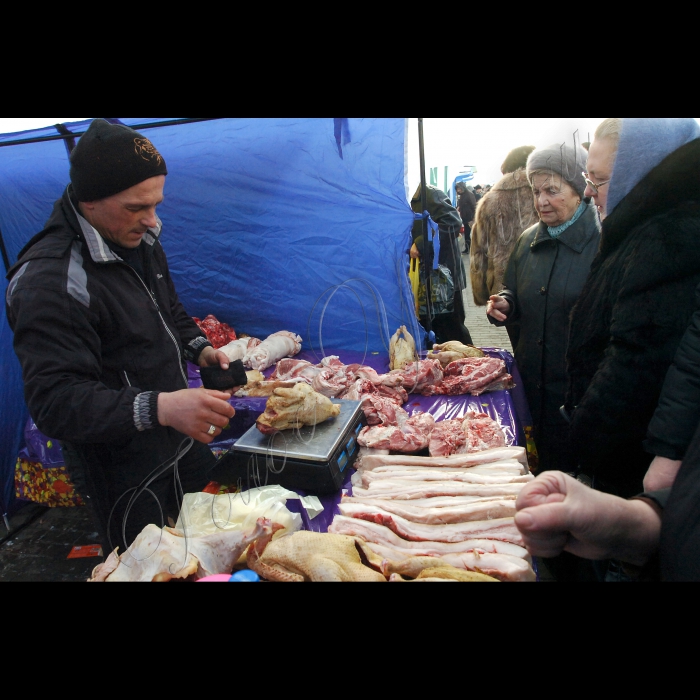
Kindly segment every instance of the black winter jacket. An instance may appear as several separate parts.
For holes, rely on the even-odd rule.
[[[696,428],[700,422],[700,285],[695,292],[695,310],[691,322],[679,344],[675,357],[665,379],[658,404],[648,428],[647,439],[644,445],[645,449],[652,454],[675,460],[682,460]]]
[[[27,244],[7,276],[10,281],[6,295],[8,320],[14,332],[14,348],[22,366],[26,404],[39,429],[52,438],[79,444],[129,440],[145,431],[165,432],[157,420],[157,392],[183,389],[188,387],[185,360],[196,361],[202,348],[210,344],[178,300],[159,238],[161,224],[147,232],[139,248],[146,279],[115,255],[79,212],[69,184],[43,230]]]
[[[514,322],[520,322],[520,334],[514,352],[532,416],[535,442],[541,455],[543,468],[572,469],[571,465],[559,460],[563,456],[552,453],[564,449],[553,442],[553,433],[566,431],[566,424],[560,413],[567,386],[565,357],[570,313],[587,278],[591,263],[598,251],[600,232],[597,213],[593,205],[589,204],[579,218],[557,238],[551,238],[545,223],[540,222],[524,231],[519,238],[509,260],[504,277],[504,289],[499,294],[509,301],[511,309],[506,322],[499,322],[488,315],[489,321],[495,325],[507,325]]]
[[[677,149],[644,177],[603,221],[600,252],[594,260],[588,280],[572,313],[567,364],[569,379],[566,407],[571,417],[571,439],[583,471],[595,476],[600,487],[626,497],[642,491],[642,480],[652,458],[642,449],[646,431],[658,401],[663,381],[694,309],[688,302],[700,280],[700,139]]]

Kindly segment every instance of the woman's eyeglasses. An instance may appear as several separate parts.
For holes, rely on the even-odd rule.
[[[587,185],[591,187],[597,195],[600,187],[607,184],[611,181],[610,179],[606,181],[598,183],[597,184],[590,180],[587,172],[581,172]]]

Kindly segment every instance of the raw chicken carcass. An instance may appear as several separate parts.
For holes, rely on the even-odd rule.
[[[292,388],[276,388],[273,393],[267,401],[264,413],[259,416],[256,422],[258,429],[263,433],[269,435],[281,430],[292,428],[300,428],[306,425],[315,425],[340,414],[340,405],[332,403],[330,399],[316,392],[307,384],[303,382],[297,382]]]
[[[437,359],[444,368],[453,361],[469,357],[485,357],[485,353],[474,345],[464,344],[459,341],[450,341],[440,344],[434,344],[432,351],[428,353],[426,357],[430,359]]]
[[[262,538],[249,548],[247,558],[248,566],[266,580],[273,581],[301,582],[306,581],[362,581],[385,582],[384,576],[363,564],[355,543],[355,539],[349,536],[307,531],[298,531],[270,542],[270,537]]]
[[[391,338],[389,352],[391,370],[401,369],[407,364],[417,359],[415,341],[403,324]]]
[[[249,349],[243,359],[244,365],[261,371],[271,366],[281,359],[295,355],[300,352],[302,341],[300,336],[288,331],[279,331],[270,335],[258,345],[252,349]]]
[[[259,518],[254,528],[246,530],[222,530],[217,533],[186,538],[181,531],[166,527],[162,529],[151,523],[143,529],[123,555],[119,556],[116,548],[105,561],[94,569],[90,581],[166,581],[171,579],[200,578],[214,574],[229,573],[247,546],[264,535],[272,536],[273,528],[269,519]]]

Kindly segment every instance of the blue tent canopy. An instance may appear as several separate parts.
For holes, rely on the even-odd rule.
[[[116,121],[141,130],[165,158],[168,168],[164,200],[157,211],[163,223],[162,242],[181,301],[190,314],[201,318],[210,313],[239,332],[262,338],[281,329],[302,335],[304,349],[314,348],[320,357],[336,350],[387,352],[390,336],[404,323],[420,342],[424,333],[416,323],[407,269],[413,216],[404,190],[406,119],[189,119],[123,118]],[[6,264],[13,264],[25,243],[41,229],[69,180],[69,149],[90,124],[89,120],[0,136],[0,232]],[[13,474],[27,416],[20,371],[3,305],[0,327],[0,354],[4,374],[0,387],[0,502],[5,513],[13,499]]]

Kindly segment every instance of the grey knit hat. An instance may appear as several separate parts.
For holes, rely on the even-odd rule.
[[[548,147],[535,150],[528,157],[526,169],[528,181],[532,182],[532,175],[536,172],[554,172],[564,179],[582,199],[586,185],[582,172],[586,170],[587,153],[581,146],[574,148],[565,144],[554,144]]]

